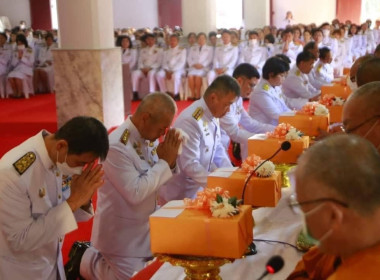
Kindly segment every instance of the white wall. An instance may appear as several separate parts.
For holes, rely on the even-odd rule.
[[[216,0],[182,0],[182,27],[185,34],[192,32],[208,32],[216,29]]]
[[[30,9],[29,0],[0,0],[0,16],[4,16],[8,17],[10,22],[12,26],[12,28],[19,25],[20,20],[25,20],[28,28],[31,24],[31,20]]]
[[[158,25],[158,11],[157,0],[113,0],[114,28],[132,27],[139,28],[148,27],[152,28]]]
[[[336,0],[285,0],[273,0],[274,18],[274,25],[279,26],[282,21],[285,17],[287,11],[291,11],[293,13],[294,23],[302,23],[306,24],[315,23],[318,25],[324,22],[331,22],[335,18],[336,14]],[[253,0],[246,0],[251,1]]]
[[[244,0],[243,2],[244,14],[244,19],[245,29],[247,30],[256,28],[260,28],[266,25],[269,25],[270,21],[270,1],[268,0]]]

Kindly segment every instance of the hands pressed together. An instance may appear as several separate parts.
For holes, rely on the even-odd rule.
[[[157,154],[159,158],[164,160],[169,164],[170,168],[174,168],[176,164],[177,154],[178,156],[178,150],[182,141],[181,141],[179,132],[172,128],[168,132],[165,137],[164,141],[159,144],[157,148]]]

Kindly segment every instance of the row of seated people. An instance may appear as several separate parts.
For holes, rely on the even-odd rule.
[[[140,79],[146,77],[148,81],[149,92],[157,91],[157,84],[160,91],[165,92],[169,91],[172,96],[179,98],[178,94],[183,86],[182,79],[186,75],[188,91],[185,95],[193,99],[199,99],[203,88],[211,83],[216,76],[223,74],[231,75],[234,68],[241,63],[249,63],[255,66],[261,74],[263,65],[268,58],[277,54],[284,54],[290,58],[290,68],[296,64],[297,55],[303,51],[303,45],[296,40],[294,34],[299,34],[298,29],[287,29],[282,32],[281,43],[274,44],[274,39],[271,33],[265,37],[265,46],[260,45],[257,31],[248,32],[248,40],[239,44],[232,42],[234,32],[227,30],[221,32],[222,44],[214,46],[207,44],[207,37],[205,33],[199,33],[195,44],[186,48],[180,46],[180,38],[175,34],[170,35],[169,47],[165,50],[157,45],[155,34],[150,33],[146,34],[141,38],[144,47],[137,49],[133,48],[133,42],[127,35],[118,36],[117,44],[122,50],[122,64],[128,64],[132,75],[131,82],[135,98],[137,98],[140,85]],[[332,76],[329,80],[342,75],[344,68],[349,68],[355,58],[374,51],[376,47],[372,47],[359,48],[355,42],[362,42],[354,38],[364,38],[364,35],[355,35],[345,38],[343,30],[338,29],[333,31],[333,37],[329,36],[330,25],[324,24],[320,29],[312,30],[312,40],[308,40],[309,43],[315,42],[318,48],[327,48],[332,51],[328,54],[331,59],[331,65],[324,64]],[[167,80],[172,80],[172,89],[168,90]],[[352,25],[350,29],[354,30],[356,26]],[[318,89],[321,85],[314,84]]]
[[[28,97],[36,92],[54,92],[54,86],[53,59],[51,50],[55,48],[54,38],[52,34],[47,34],[44,39],[44,43],[40,42],[30,46],[26,36],[21,32],[15,36],[15,43],[11,42],[7,44],[7,37],[5,33],[0,33],[0,95],[2,98],[6,97],[17,98]]]

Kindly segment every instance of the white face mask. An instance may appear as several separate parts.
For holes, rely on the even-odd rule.
[[[17,49],[20,50],[24,50],[25,49],[25,45],[17,45]]]
[[[347,85],[352,89],[350,90],[354,91],[358,88],[356,82],[352,82],[350,78],[351,77],[347,77]]]
[[[326,29],[322,29],[324,30],[321,32],[323,32],[323,36],[326,37],[328,37],[330,34],[330,30]]]
[[[70,176],[76,175],[80,175],[82,172],[83,168],[82,166],[76,167],[71,167],[67,164],[66,159],[67,159],[67,155],[66,153],[65,159],[63,163],[60,163],[58,160],[58,150],[57,153],[57,159],[56,164],[58,169],[62,174]]]
[[[256,39],[252,39],[250,40],[249,41],[249,46],[255,46],[257,44],[258,40]]]
[[[330,230],[329,230],[318,239],[314,238],[309,231],[308,228],[306,220],[307,215],[308,216],[310,216],[318,211],[322,206],[323,208],[323,203],[315,208],[305,213],[301,211],[303,220],[303,228],[302,230],[304,237],[308,243],[314,244],[315,245],[319,247],[324,240],[325,240],[332,234],[333,230],[331,227]]]

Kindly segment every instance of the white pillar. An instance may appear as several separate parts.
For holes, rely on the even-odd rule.
[[[206,34],[211,31],[216,31],[216,10],[217,0],[182,0],[182,27],[185,34],[192,32],[205,32]]]
[[[57,0],[60,49],[53,50],[54,62],[57,117],[59,127],[68,120],[75,116],[84,115],[96,117],[104,123],[107,128],[119,125],[124,121],[124,108],[122,78],[121,55],[120,48],[114,48],[113,25],[113,15],[112,0]],[[130,103],[130,96],[126,100]]]
[[[245,25],[245,30],[250,30],[256,28],[261,28],[266,25],[270,25],[270,0],[244,0],[243,2],[244,16],[243,14],[244,20],[243,18]]]

